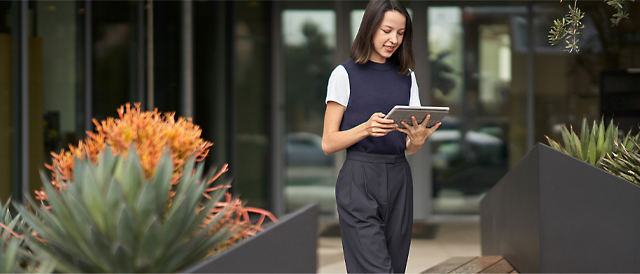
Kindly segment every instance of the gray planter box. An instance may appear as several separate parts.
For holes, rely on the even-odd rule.
[[[187,273],[317,273],[317,222],[318,210],[317,205],[313,204],[300,209],[279,219],[279,221],[253,237],[230,249],[182,272]]]
[[[501,255],[521,273],[556,272],[582,273],[587,272],[640,272],[640,188],[634,184],[555,150],[543,144],[537,144],[522,160],[507,173],[483,199],[480,204],[481,224],[481,239],[482,255]]]

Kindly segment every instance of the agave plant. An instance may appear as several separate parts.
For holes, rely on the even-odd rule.
[[[216,210],[217,205],[226,192],[226,188],[221,187],[208,194],[212,199],[204,199],[203,194],[216,175],[213,170],[203,177],[203,164],[196,166],[194,156],[188,159],[172,200],[167,198],[173,179],[174,165],[169,149],[165,149],[151,178],[147,178],[135,147],[131,146],[126,159],[121,156],[114,156],[108,147],[102,151],[96,164],[86,157],[82,160],[75,158],[73,178],[76,182],[66,181],[60,193],[50,182],[46,174],[41,174],[50,209],[40,207],[36,201],[27,195],[33,214],[25,205],[16,205],[17,209],[41,240],[32,235],[26,235],[28,245],[43,257],[57,260],[56,271],[81,273],[90,272],[118,272],[122,273],[145,272],[171,272],[178,271],[201,260],[218,247],[227,243],[238,229],[220,221],[228,217],[229,206]],[[209,222],[204,220],[212,216],[212,212],[217,212]]]
[[[28,233],[29,229],[25,225],[19,214],[13,217],[9,209],[10,200],[3,205],[0,214],[0,273],[51,273],[55,266],[55,261],[49,260],[42,260],[32,253],[25,245],[23,237],[20,233]]]
[[[580,137],[574,132],[572,125],[569,129],[565,126],[561,129],[564,147],[547,136],[546,137],[551,147],[597,167],[602,168],[602,164],[600,160],[608,153],[612,152],[617,148],[613,145],[618,141],[618,126],[614,125],[612,119],[605,130],[604,120],[601,120],[599,125],[594,121],[591,131],[589,129],[587,120],[585,117],[582,123]],[[632,140],[640,141],[640,133],[633,138],[629,132],[621,141],[621,146],[632,150]]]
[[[635,149],[631,150],[617,142],[615,144],[619,151],[608,154],[602,159],[604,169],[611,173],[634,183],[640,185],[640,146],[638,140],[633,140],[632,144]]]
[[[172,157],[171,166],[171,185],[170,190],[164,193],[169,205],[174,197],[179,179],[183,173],[187,159],[193,158],[197,161],[202,161],[207,155],[212,143],[201,139],[201,129],[188,118],[174,118],[175,113],[159,113],[157,109],[153,111],[141,111],[140,103],[136,103],[132,108],[130,104],[122,105],[118,110],[119,118],[114,119],[110,117],[102,121],[92,120],[96,126],[96,133],[88,132],[88,136],[84,141],[80,141],[77,147],[71,145],[67,151],[63,150],[59,154],[53,153],[52,165],[45,165],[52,173],[50,182],[60,194],[66,187],[68,183],[84,182],[75,180],[75,164],[78,159],[88,161],[95,165],[100,161],[99,154],[108,149],[114,156],[127,155],[134,147],[143,171],[142,176],[146,179],[151,179],[159,166],[163,150],[167,150]],[[223,208],[230,207],[221,222],[237,229],[237,234],[230,238],[226,246],[230,246],[242,239],[250,237],[263,230],[261,225],[267,217],[273,221],[278,221],[271,212],[262,209],[244,206],[239,199],[233,199],[227,194],[224,201],[219,202],[214,212],[204,219],[204,226],[208,225]],[[35,191],[36,199],[42,201],[43,208],[47,210],[51,207],[47,193],[44,189]],[[221,186],[208,188],[200,194],[207,199],[212,199],[208,193],[216,190]],[[225,164],[214,177],[214,180],[228,169]],[[256,220],[249,217],[249,213],[261,215]],[[126,181],[121,187],[128,188]]]

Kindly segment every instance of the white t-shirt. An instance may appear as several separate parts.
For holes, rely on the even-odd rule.
[[[333,101],[342,105],[346,108],[348,104],[350,95],[350,89],[349,78],[348,74],[346,70],[342,65],[338,65],[331,74],[328,82],[327,91],[327,96],[325,102]],[[410,93],[410,99],[409,106],[421,106],[419,96],[419,92],[414,72],[412,70],[411,75],[411,81],[412,81]]]

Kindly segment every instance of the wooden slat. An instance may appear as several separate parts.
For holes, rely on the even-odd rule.
[[[511,274],[519,274],[519,272],[515,270],[514,270],[509,273]]]
[[[503,259],[503,256],[481,256],[469,262],[454,270],[448,273],[479,273],[484,270]]]
[[[504,258],[499,261],[493,265],[482,271],[479,273],[509,273],[515,269],[504,259]]]
[[[453,257],[437,265],[430,268],[423,272],[421,273],[447,273],[477,258],[478,257]]]

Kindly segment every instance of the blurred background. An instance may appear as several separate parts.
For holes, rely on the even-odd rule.
[[[21,196],[22,191],[41,188],[37,170],[50,160],[50,152],[57,152],[85,137],[85,132],[93,130],[92,117],[99,120],[118,115],[115,109],[127,102],[141,102],[143,109],[170,112],[192,118],[202,129],[203,138],[214,143],[206,165],[231,164],[226,178],[233,178],[233,191],[250,205],[267,209],[280,216],[312,202],[320,203],[321,221],[337,221],[334,193],[335,179],[345,157],[344,152],[327,156],[320,150],[327,81],[334,67],[348,60],[349,52],[364,12],[367,1],[46,1],[0,1],[0,194],[0,199]],[[612,117],[624,130],[637,129],[640,113],[640,4],[632,3],[629,8],[630,19],[613,28],[608,20],[615,11],[601,1],[578,1],[579,8],[586,12],[580,54],[565,53],[563,45],[549,46],[546,38],[553,21],[567,13],[567,5],[558,1],[404,1],[413,19],[417,79],[422,105],[449,106],[451,110],[440,129],[431,136],[422,151],[409,157],[413,171],[416,221],[477,221],[479,200],[537,142],[546,143],[545,134],[557,140],[562,123],[578,126],[584,116],[592,120]]]

